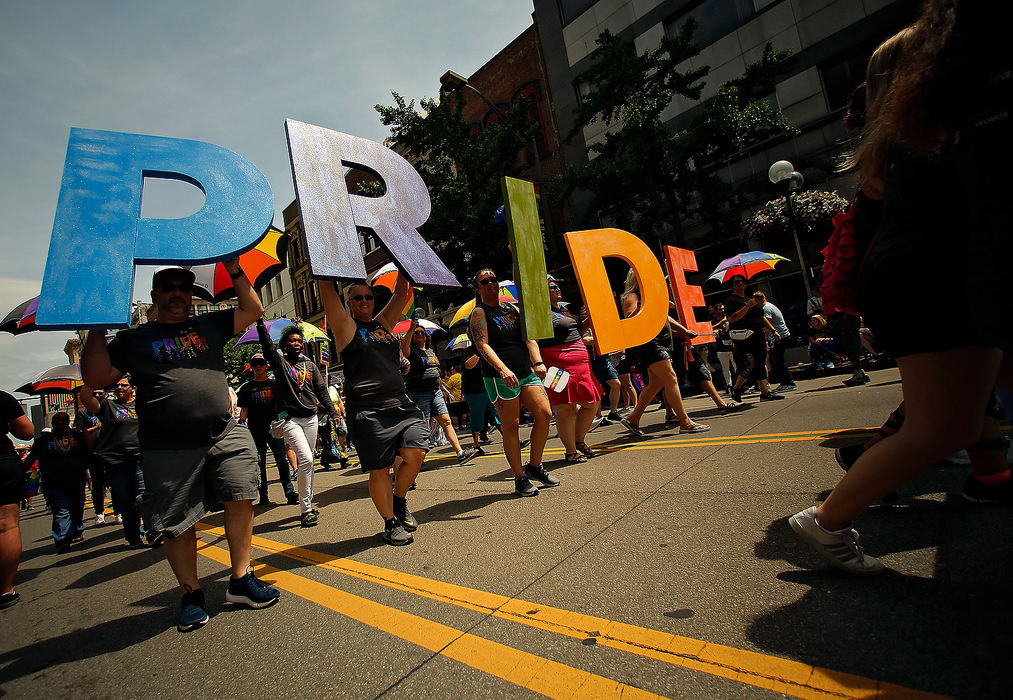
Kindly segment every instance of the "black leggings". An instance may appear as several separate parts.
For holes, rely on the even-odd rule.
[[[734,340],[734,357],[738,375],[748,381],[759,381],[767,379],[766,361],[767,349],[763,333],[755,331],[747,340]]]

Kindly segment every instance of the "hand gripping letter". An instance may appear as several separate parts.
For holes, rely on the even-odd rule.
[[[700,334],[691,341],[691,345],[701,345],[713,342],[713,328],[709,321],[701,322],[695,321],[694,307],[704,307],[705,303],[702,290],[699,286],[687,284],[684,273],[698,271],[695,255],[692,251],[666,245],[664,249],[669,275],[669,279],[680,321],[685,328]]]

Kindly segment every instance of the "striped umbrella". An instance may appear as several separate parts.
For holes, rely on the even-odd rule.
[[[271,226],[255,247],[239,256],[240,268],[255,289],[260,289],[286,267],[288,237],[281,231]],[[205,265],[196,265],[191,268],[196,277],[194,284],[194,295],[216,304],[235,295],[233,283],[223,263],[219,262]]]
[[[728,282],[732,277],[741,276],[750,279],[757,274],[773,270],[775,265],[788,259],[782,256],[761,251],[749,251],[726,259],[720,263],[707,280],[715,280],[722,284]]]

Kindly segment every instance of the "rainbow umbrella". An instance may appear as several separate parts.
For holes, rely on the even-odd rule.
[[[761,251],[749,251],[726,259],[720,263],[707,280],[715,280],[721,283],[725,283],[735,276],[742,276],[749,279],[760,273],[769,271],[774,269],[775,265],[788,259],[782,256]]]
[[[73,364],[53,367],[36,374],[26,383],[14,390],[20,393],[40,395],[49,392],[72,392],[84,385],[81,379],[80,367],[78,364]]]
[[[372,276],[369,282],[370,286],[381,286],[386,288],[393,292],[398,277],[399,271],[397,267],[392,263],[387,263],[377,270]],[[407,317],[411,317],[415,309],[414,291],[413,287],[409,286],[408,294],[405,305],[402,311],[401,315]]]
[[[15,335],[36,330],[35,319],[39,298],[38,296],[20,304],[8,313],[0,322],[0,331],[5,331]]]
[[[319,340],[324,340],[328,339],[327,333],[314,325],[307,322],[297,322],[283,317],[264,321],[265,325],[272,340],[276,341],[280,340],[282,332],[290,326],[296,325],[306,341]],[[242,344],[259,343],[259,335],[255,325],[249,328],[239,339],[236,344]]]
[[[431,334],[437,331],[447,332],[443,327],[433,322],[426,319],[418,319],[419,326],[423,328],[427,333]],[[396,335],[400,335],[408,331],[411,325],[411,319],[405,319],[394,325],[391,332]]]
[[[499,302],[519,302],[519,295],[515,283],[511,280],[500,281],[499,294]],[[468,301],[458,309],[450,323],[451,327],[467,319],[474,308],[475,302],[474,298]]]
[[[449,352],[466,349],[472,346],[472,343],[467,333],[461,333],[448,343],[445,349]]]
[[[239,256],[240,268],[255,289],[260,289],[286,267],[286,258],[289,239],[283,232],[271,226],[260,241],[255,247]],[[194,295],[213,303],[217,303],[235,295],[232,281],[223,263],[219,262],[210,264],[192,266],[191,271],[196,275],[194,291]]]

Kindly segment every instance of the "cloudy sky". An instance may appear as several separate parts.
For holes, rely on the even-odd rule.
[[[372,0],[366,3],[343,0],[176,0],[162,3],[106,0],[0,0],[0,93],[4,98],[0,116],[0,207],[5,222],[0,232],[0,316],[40,291],[70,127],[79,127],[201,140],[223,146],[248,158],[266,174],[275,196],[275,225],[283,227],[282,211],[294,197],[283,122],[288,117],[382,142],[387,133],[372,106],[391,103],[391,90],[414,99],[438,94],[438,78],[448,69],[468,76],[531,24],[531,0]],[[36,332],[16,336],[0,332],[0,388],[9,391],[38,371],[67,361],[62,349],[70,333]],[[191,214],[203,198],[175,182],[145,195],[144,214],[169,218]],[[150,272],[138,275],[138,289],[150,289]]]

